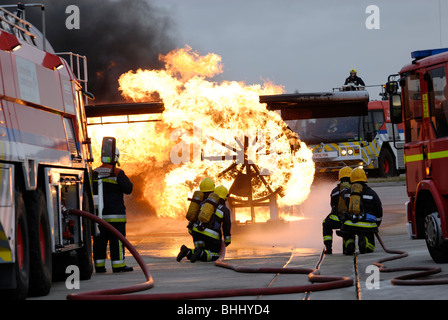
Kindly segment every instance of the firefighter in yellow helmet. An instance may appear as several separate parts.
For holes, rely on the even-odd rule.
[[[340,169],[338,176],[339,182],[337,186],[331,191],[330,198],[331,213],[323,220],[323,225],[322,229],[323,233],[323,240],[325,247],[325,254],[332,254],[333,232],[334,229],[341,229],[341,222],[340,218],[343,213],[347,211],[346,198],[350,198],[350,176],[353,169],[347,166]]]
[[[215,187],[214,181],[211,178],[207,177],[202,179],[199,185],[199,189],[194,192],[191,198],[188,198],[191,202],[187,212],[186,217],[189,222],[187,226],[188,231],[193,238],[193,242],[196,243],[195,236],[193,232],[193,226],[197,221],[199,212],[201,207],[210,194],[214,191]],[[191,255],[194,250],[190,249],[184,245],[182,245],[179,253],[176,259],[177,261],[181,261],[183,257],[187,256],[190,260]]]
[[[367,185],[367,177],[365,171],[361,168],[357,168],[352,171],[350,178],[351,184],[350,198],[348,204],[348,209],[341,230],[343,231],[344,253],[351,256],[355,251],[355,236],[358,235],[358,245],[360,253],[369,253],[374,251],[375,247],[375,235],[381,223],[383,214],[382,204],[376,192]]]
[[[221,185],[215,188],[201,205],[197,220],[193,224],[191,231],[193,238],[195,248],[191,249],[183,245],[177,257],[177,261],[181,261],[186,256],[192,263],[198,260],[203,261],[214,261],[218,259],[220,254],[221,248],[222,236],[224,236],[225,245],[229,245],[231,241],[231,236],[230,232],[231,228],[230,211],[225,204],[229,192],[227,188]],[[210,214],[207,221],[203,219],[203,214],[207,209],[211,209]]]
[[[349,77],[346,78],[344,85],[347,85],[351,83],[357,86],[365,86],[365,84],[363,80],[359,77],[357,75],[357,71],[356,69],[352,69],[351,68]]]
[[[208,177],[206,177],[200,182],[200,186],[199,187],[200,191],[204,192],[204,193],[208,192],[209,193],[213,192],[215,188],[215,185],[212,179]]]

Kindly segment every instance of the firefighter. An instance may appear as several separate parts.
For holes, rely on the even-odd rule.
[[[359,77],[358,78],[356,69],[352,69],[351,68],[349,77],[346,78],[344,85],[353,84],[356,86],[365,86],[365,84],[363,80]]]
[[[376,192],[367,185],[367,179],[365,171],[361,168],[357,168],[352,171],[350,178],[351,184],[350,198],[348,205],[348,210],[343,219],[343,224],[341,228],[343,237],[344,247],[344,253],[351,256],[355,250],[355,236],[358,235],[358,243],[360,254],[373,252],[375,248],[375,241],[374,237],[381,223],[383,214],[382,204]]]
[[[207,177],[203,179],[202,179],[199,186],[199,191],[202,192],[202,198],[203,196],[201,203],[199,203],[198,209],[200,208],[203,203],[214,190],[215,186],[214,182],[211,178]],[[189,223],[187,227],[190,234],[192,234],[192,231],[193,225],[195,221],[189,221]],[[198,212],[197,211],[194,215],[197,220],[197,216]]]
[[[123,170],[116,167],[119,160],[119,151],[116,147],[114,160],[108,159],[99,167],[94,170],[94,193],[98,194],[98,179],[102,179],[103,191],[103,198],[104,206],[102,214],[102,218],[118,230],[121,234],[126,235],[126,209],[124,203],[124,194],[131,194],[133,187],[132,183]],[[94,237],[94,246],[93,244],[95,269],[97,273],[102,273],[106,272],[105,263],[107,245],[109,242],[111,262],[113,272],[126,272],[133,271],[133,268],[125,265],[125,249],[123,243],[120,241],[111,233],[107,229],[100,225],[99,228],[100,232],[99,235]]]
[[[187,215],[187,219],[189,219],[189,222],[187,226],[188,231],[193,238],[193,242],[195,246],[202,244],[201,240],[200,242],[196,243],[197,234],[193,232],[193,227],[197,219],[198,214],[201,207],[210,194],[214,191],[215,187],[214,181],[211,178],[207,177],[202,179],[199,186],[199,191],[202,192],[202,200],[199,204],[197,208],[193,209],[197,211],[192,213],[188,212]],[[184,245],[182,245],[179,253],[176,259],[179,262],[186,256],[189,261],[194,250],[190,249]],[[190,206],[189,211],[191,210],[191,204]],[[188,216],[191,215],[191,217]]]
[[[228,189],[221,185],[215,188],[214,193],[219,196],[219,202],[211,217],[209,222],[206,223],[201,227],[199,220],[193,224],[192,233],[195,244],[195,248],[193,249],[187,248],[184,244],[181,248],[176,260],[180,262],[183,257],[187,257],[192,263],[198,260],[203,261],[214,261],[218,259],[220,254],[221,249],[222,237],[224,236],[225,245],[228,246],[231,242],[231,225],[230,212],[225,203],[228,196]],[[205,202],[201,206],[205,206]]]
[[[337,186],[331,191],[330,198],[331,213],[323,220],[323,240],[325,247],[325,254],[332,254],[333,232],[334,229],[340,229],[341,225],[340,216],[347,211],[346,198],[350,196],[350,176],[353,169],[347,166],[339,170],[338,178],[339,182]]]

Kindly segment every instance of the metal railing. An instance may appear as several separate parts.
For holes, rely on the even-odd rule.
[[[41,7],[42,27],[42,34],[43,38],[42,43],[42,49],[46,52],[46,37],[45,14],[45,5],[37,3],[29,4],[22,4],[20,3],[16,5],[4,5],[0,6],[0,28],[4,29],[4,30],[14,34],[32,45],[37,46],[36,40],[37,36],[30,31],[32,25],[24,19],[24,11],[26,7]],[[5,9],[7,8],[17,8],[17,15]],[[20,15],[23,17],[21,19]]]

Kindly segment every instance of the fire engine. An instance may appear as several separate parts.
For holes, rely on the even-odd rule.
[[[412,239],[425,239],[429,253],[435,262],[448,262],[448,176],[445,168],[448,163],[448,115],[447,84],[446,80],[448,57],[448,48],[416,51],[411,52],[412,62],[402,68],[399,74],[391,75],[386,87],[390,97],[392,123],[404,123],[404,132],[405,138],[404,151],[406,171],[406,186],[409,200],[406,204],[408,231]]]
[[[50,290],[52,277],[65,274],[65,267],[69,264],[76,264],[79,268],[81,279],[89,279],[92,273],[91,243],[90,224],[79,217],[68,214],[67,208],[75,208],[88,211],[93,207],[91,168],[92,157],[84,107],[87,91],[87,63],[85,57],[71,53],[66,53],[67,60],[61,58],[46,40],[44,30],[40,31],[23,18],[24,5],[19,4],[18,11],[13,14],[9,5],[0,7],[0,294],[22,299],[28,295],[46,295]],[[44,6],[40,4],[25,5],[41,8],[43,20]]]
[[[316,167],[316,173],[336,172],[344,166],[356,167],[361,166],[366,170],[377,169],[380,176],[392,176],[398,174],[400,170],[404,169],[404,159],[402,149],[404,134],[397,126],[390,123],[389,101],[371,101],[368,105],[368,115],[360,116],[333,118],[325,118],[302,120],[290,124],[291,128],[298,133],[300,138],[313,150],[313,157]],[[395,138],[395,145],[393,141],[393,134]]]
[[[377,170],[380,176],[390,176],[398,174],[404,167],[403,147],[404,141],[404,134],[402,126],[390,122],[389,100],[368,101],[368,91],[357,89],[355,91],[343,89],[335,92],[295,94],[286,94],[261,97],[260,102],[265,102],[271,110],[281,110],[283,118],[288,124],[312,150],[317,174],[322,173],[336,172],[344,166],[357,167],[361,166],[367,170]],[[359,109],[357,114],[355,109]]]

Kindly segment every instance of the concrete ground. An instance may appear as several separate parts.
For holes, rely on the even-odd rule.
[[[329,211],[328,202],[332,184],[314,187],[309,199],[301,206],[299,213],[304,219],[273,228],[268,228],[264,225],[239,227],[234,229],[232,235],[232,244],[227,248],[225,260],[240,265],[265,267],[306,268],[314,268],[319,267],[321,275],[349,277],[355,282],[352,286],[330,290],[271,295],[260,295],[237,297],[227,297],[222,300],[256,300],[261,302],[265,300],[425,300],[448,299],[448,285],[418,286],[400,286],[391,284],[390,279],[410,272],[383,273],[372,267],[373,263],[392,254],[385,252],[377,240],[375,253],[352,256],[346,256],[341,253],[342,244],[340,238],[336,237],[332,255],[324,255],[321,262],[322,245],[321,222]],[[179,263],[175,259],[181,245],[192,246],[192,241],[185,227],[187,222],[168,219],[130,220],[128,224],[128,238],[143,258],[155,281],[154,287],[138,294],[149,294],[191,292],[248,288],[284,287],[310,285],[307,274],[242,273],[218,267],[211,263],[198,262],[192,263],[185,259]],[[442,272],[429,277],[448,279],[448,266],[433,263],[426,249],[425,240],[410,240],[406,232],[404,204],[407,198],[404,183],[399,182],[391,184],[377,184],[371,185],[383,201],[384,217],[380,230],[380,235],[388,249],[408,251],[409,257],[384,263],[389,268],[399,266],[441,266]],[[108,272],[104,274],[93,274],[90,280],[80,282],[80,289],[68,290],[65,282],[55,282],[49,295],[31,300],[65,300],[68,294],[104,289],[118,288],[144,282],[144,275],[133,257],[127,252],[127,264],[134,267],[134,272],[117,274],[113,274],[108,263]]]

